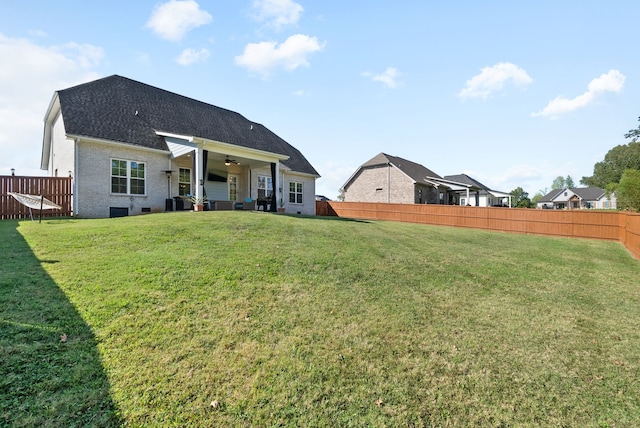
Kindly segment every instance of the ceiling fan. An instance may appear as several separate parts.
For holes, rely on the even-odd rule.
[[[226,155],[225,161],[225,165],[228,166],[232,164],[238,165],[241,164],[237,161],[233,159],[231,159],[227,156]]]

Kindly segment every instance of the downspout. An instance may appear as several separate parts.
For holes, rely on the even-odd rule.
[[[77,187],[78,165],[78,145],[79,139],[75,137],[74,142],[74,168],[72,182],[72,212],[74,217],[78,215],[78,199],[77,194],[78,190]]]

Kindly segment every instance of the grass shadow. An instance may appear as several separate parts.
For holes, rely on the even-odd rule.
[[[17,230],[18,222],[10,220],[0,221],[0,251],[3,255],[0,259],[0,364],[0,426],[95,426],[108,427],[122,425],[117,408],[109,394],[110,385],[103,368],[94,335],[74,306],[42,267],[42,263],[55,263],[55,260],[40,261]]]
[[[327,220],[345,222],[353,222],[370,224],[373,221],[362,219],[334,216],[328,215],[330,216],[314,215],[297,214],[291,213],[277,213],[277,215],[298,218],[302,218],[314,220]]]

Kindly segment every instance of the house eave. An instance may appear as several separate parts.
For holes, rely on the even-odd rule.
[[[260,161],[269,162],[277,162],[287,160],[290,156],[256,149],[254,149],[195,136],[178,134],[161,131],[155,131],[156,135],[163,137],[167,143],[171,142],[175,144],[181,144],[193,148],[198,147],[213,152],[222,153],[229,156],[245,157]]]
[[[145,151],[165,154],[170,155],[170,150],[164,150],[142,146],[137,145],[125,142],[103,139],[88,136],[73,134],[66,134],[66,138],[72,139],[78,141],[84,141],[109,145],[121,147],[126,147],[132,149]]]
[[[61,110],[58,92],[54,92],[54,93],[45,114],[43,119],[44,123],[43,141],[42,148],[40,170],[48,170],[50,158],[52,126],[55,119],[59,115]]]
[[[295,171],[290,169],[291,168],[287,168],[285,172],[288,174],[293,175],[307,177],[316,179],[321,177],[321,176],[317,174],[313,174]],[[281,171],[282,169],[284,165],[281,165]]]

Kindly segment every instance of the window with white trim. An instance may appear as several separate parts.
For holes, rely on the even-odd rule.
[[[184,196],[191,195],[191,169],[187,168],[179,168],[179,196]]]
[[[265,197],[267,198],[271,197],[273,190],[272,178],[271,176],[267,176],[259,175],[258,178],[258,190],[264,190]]]
[[[111,192],[115,194],[144,195],[146,184],[146,170],[145,163],[140,162],[115,159],[111,159]]]
[[[289,182],[289,203],[302,204],[303,202],[303,182]]]

